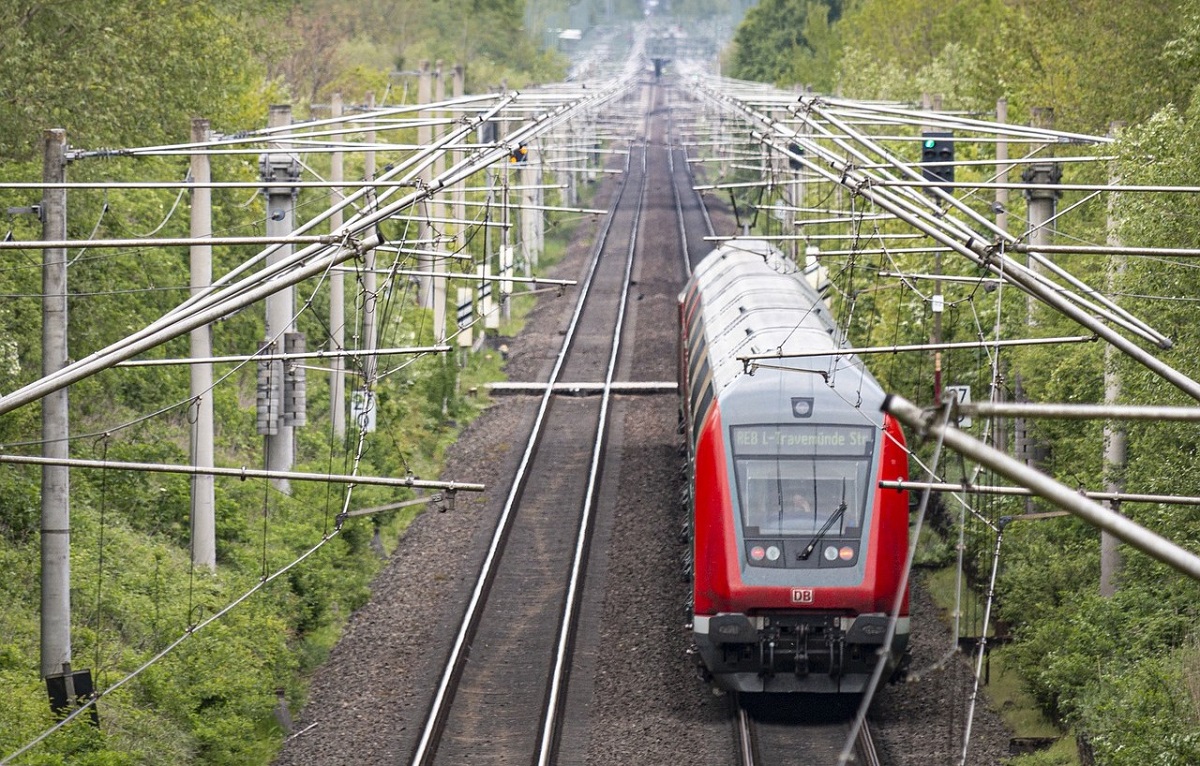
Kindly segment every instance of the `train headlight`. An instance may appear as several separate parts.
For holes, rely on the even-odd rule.
[[[825,548],[823,552],[824,558],[829,561],[835,561],[838,557],[838,550],[836,546],[830,545]]]
[[[770,561],[774,562],[780,558],[781,552],[780,548],[774,545],[772,545],[767,547],[766,552],[766,558]]]
[[[763,546],[755,545],[750,550],[750,556],[753,561],[762,561],[767,554]]]

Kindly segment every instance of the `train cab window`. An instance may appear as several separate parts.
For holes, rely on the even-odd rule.
[[[860,535],[868,496],[868,479],[873,450],[873,431],[869,428],[838,426],[780,426],[746,427],[733,428],[735,475],[742,523],[748,536],[809,536],[818,533],[842,537]]]

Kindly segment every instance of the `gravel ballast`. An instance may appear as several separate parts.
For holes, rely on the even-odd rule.
[[[682,462],[675,395],[617,396],[613,415],[617,426],[608,445],[620,455],[601,482],[595,544],[589,563],[560,763],[596,766],[635,764],[736,764],[727,698],[715,696],[697,675],[688,651],[685,608],[688,586],[680,576]],[[352,616],[330,658],[313,677],[307,702],[276,764],[409,763],[449,647],[532,423],[537,396],[497,396],[448,451],[442,478],[486,483],[486,494],[459,493],[453,512],[426,512],[414,521],[372,586],[371,601]],[[925,674],[917,681],[884,689],[871,712],[885,762],[897,766],[957,763],[972,674],[964,657],[955,656],[941,670]],[[643,215],[643,237],[627,341],[636,344],[635,361],[621,370],[625,380],[673,380],[676,343],[675,295],[682,286],[674,210],[662,187],[651,187],[656,197]],[[574,303],[574,290],[542,295],[520,334],[508,343],[507,374],[512,381],[545,381]],[[913,591],[913,669],[927,668],[945,653],[952,639],[920,587]],[[974,722],[970,764],[998,764],[1007,754],[1008,735],[998,717],[981,702]],[[596,224],[582,225],[567,254],[548,277],[579,279],[584,269]],[[606,207],[616,188],[610,178],[591,205]],[[719,230],[732,224],[713,209]]]

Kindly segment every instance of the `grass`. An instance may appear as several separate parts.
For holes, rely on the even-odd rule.
[[[1016,738],[1061,738],[1050,749],[1034,754],[1017,756],[1006,762],[1012,766],[1075,766],[1079,764],[1074,738],[1045,717],[1026,690],[1024,681],[1010,661],[1010,652],[1002,645],[993,645],[986,660],[989,670],[988,683],[981,688],[993,708],[997,710]],[[941,619],[950,621],[954,610],[957,575],[953,566],[945,566],[926,572],[923,583],[941,612]],[[967,616],[982,615],[986,604],[973,589],[967,588],[963,594],[960,609]],[[938,540],[931,540],[928,544],[923,540],[921,545],[928,545],[927,550],[943,554],[947,547]],[[989,623],[988,636],[995,636],[995,621]],[[937,533],[929,532],[928,537],[935,538]]]

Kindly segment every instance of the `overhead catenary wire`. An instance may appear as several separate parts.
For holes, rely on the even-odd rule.
[[[1195,580],[1200,581],[1200,557],[1116,512],[1101,506],[1051,478],[998,451],[979,442],[956,428],[933,422],[928,413],[902,397],[892,395],[885,401],[884,409],[920,433],[930,433],[944,440],[948,446],[1010,480],[1033,491],[1037,495],[1068,511],[1146,554]]]
[[[291,269],[302,269],[302,274],[284,273],[277,269],[229,285],[229,290],[216,291],[217,299],[200,300],[149,329],[140,342],[166,337],[161,333],[182,332],[181,328],[193,323],[202,323],[221,312],[235,310],[262,295],[265,289],[282,287],[270,280],[301,280],[326,274],[335,263],[359,256],[367,249],[379,247],[384,240],[372,222],[364,223],[360,217],[358,230],[348,230],[324,243],[314,243],[308,250],[311,257],[290,263]],[[116,691],[167,655],[193,634],[221,618],[256,592],[309,557],[340,532],[350,495],[347,491],[336,528],[324,534],[321,541],[282,568],[269,573],[265,553],[263,576],[257,584],[207,619],[189,626],[184,634],[122,679],[75,710],[70,716],[5,758],[2,763],[9,763],[82,714],[100,699]],[[357,447],[351,459],[353,469],[339,478],[332,473],[311,474],[313,480],[328,483],[339,480],[350,486],[375,483],[409,488],[434,485],[411,477],[363,477],[357,471],[365,444],[365,432],[360,429]],[[561,103],[548,114],[539,112],[533,121],[519,129],[534,135],[539,131],[552,128],[570,115],[572,107],[586,108],[599,103],[611,96],[612,92],[598,89],[587,93],[583,104],[565,105]],[[506,148],[496,147],[489,152],[477,155],[464,165],[457,166],[435,181],[436,187],[419,188],[416,192],[437,193],[441,188],[503,157]],[[267,472],[236,469],[210,469],[239,478],[271,478]],[[85,467],[108,469],[129,468],[145,469],[148,465],[100,461],[103,466],[89,465]],[[381,206],[373,214],[416,202],[415,194],[389,207]],[[153,469],[174,472],[184,467],[152,464]],[[135,344],[122,347],[117,355],[129,354]],[[289,478],[305,478],[303,473],[289,472]],[[479,485],[457,484],[451,491]],[[147,246],[146,240],[138,240],[138,246]],[[21,456],[5,456],[17,461]],[[332,355],[325,351],[314,356]],[[94,355],[89,362],[100,362]],[[101,363],[96,370],[107,368]],[[335,245],[322,248],[319,244]]]
[[[902,179],[893,182],[886,179],[885,174],[863,172],[868,163],[862,162],[861,157],[830,151],[820,152],[813,143],[805,146],[809,161],[805,166],[814,172],[805,176],[811,180],[815,174],[830,185],[848,190],[852,199],[865,197],[891,211],[893,205],[905,211],[903,215],[896,215],[897,220],[910,224],[919,220],[926,224],[918,227],[922,230],[934,230],[940,233],[932,235],[941,247],[940,251],[966,254],[970,261],[992,272],[984,277],[967,277],[975,282],[976,290],[963,306],[976,312],[975,298],[981,285],[1014,285],[1029,293],[1032,287],[1044,292],[1051,307],[1060,310],[1061,302],[1052,297],[1055,293],[1077,303],[1081,311],[1064,312],[1077,321],[1095,308],[1104,307],[1107,313],[1094,312],[1119,332],[1128,329],[1166,349],[1170,340],[1116,306],[1110,307],[1102,301],[1110,299],[1113,294],[1101,295],[1064,273],[1040,277],[1026,272],[1021,264],[1011,259],[1012,255],[1026,250],[1022,244],[1006,234],[977,224],[981,214],[966,215],[953,206],[940,192],[932,192],[940,201],[932,206],[912,193],[919,188],[939,188],[940,184],[922,181],[913,186]],[[1134,351],[1133,358],[1196,398],[1197,392],[1194,383],[1184,376],[1173,373],[1168,366],[1155,366],[1148,354],[1139,357]],[[710,90],[727,94],[735,91],[748,103],[757,97],[743,92],[741,84],[726,82],[713,85]],[[1194,257],[1195,253],[1186,248],[1161,249],[1148,247],[1144,254],[1151,257],[1178,254],[1182,257]],[[1083,191],[1093,194],[1114,189],[1108,185],[1086,188],[1082,185],[1045,187],[1060,191]],[[992,380],[997,382],[1000,368],[997,363],[998,349],[989,349],[993,342],[977,346],[988,354],[993,370]],[[1054,143],[1086,142],[1086,137],[1047,136],[1038,136],[1034,144],[1048,138]],[[853,135],[848,131],[831,131],[820,138],[823,142]],[[963,182],[946,189],[985,189],[989,187]],[[875,161],[868,166],[871,171],[897,167],[893,164]],[[1143,191],[1180,192],[1180,187],[1147,187]],[[1126,254],[1118,248],[1108,251],[1096,248],[1095,255]],[[995,336],[999,337],[999,299],[997,295]],[[776,150],[783,150],[784,138],[772,140]],[[1132,344],[1113,344],[1128,354],[1132,349]],[[1114,332],[1095,336],[1112,343]],[[794,102],[794,95],[778,98],[777,103]],[[1048,256],[1052,254],[1030,246],[1038,256]],[[1077,249],[1068,245],[1061,250],[1065,253],[1076,253]],[[1090,246],[1082,244],[1077,251],[1086,255]],[[920,169],[919,163],[908,163],[909,168]],[[999,545],[997,541],[994,563],[998,561]],[[839,253],[843,255],[854,255],[856,249]],[[1021,188],[1026,185],[1002,184],[1007,187]],[[818,172],[824,167],[832,169],[822,175]],[[932,114],[932,121],[936,122],[942,115]],[[914,114],[914,121],[928,116]],[[1085,322],[1084,326],[1089,331],[1094,328]],[[1021,163],[1004,162],[1011,167]],[[1004,278],[1011,274],[1016,278],[1011,280]],[[969,734],[964,739],[964,752]],[[993,397],[998,386],[993,386]],[[701,92],[702,99],[709,94]],[[869,124],[879,124],[878,119]],[[896,268],[897,275],[903,270]]]
[[[829,182],[849,187],[856,193],[866,197],[975,263],[1003,276],[1013,284],[1089,329],[1130,357],[1194,398],[1200,401],[1200,383],[1162,362],[1103,323],[1094,319],[1092,315],[1067,297],[1067,291],[1046,283],[1045,279],[1010,259],[1001,248],[995,247],[978,233],[958,224],[948,228],[949,219],[944,216],[936,216],[894,197],[889,189],[878,187],[873,183],[874,179],[863,174],[841,156],[828,153],[808,136],[773,125],[773,121],[745,107],[714,95],[719,102],[770,129],[773,133],[792,140],[804,142],[812,153],[828,157],[829,169],[805,159],[808,166],[824,175]],[[803,103],[810,108],[818,108],[811,100]]]
[[[474,154],[433,180],[428,188],[415,190],[397,201],[355,218],[332,236],[341,237],[344,246],[330,251],[320,245],[311,245],[239,282],[199,295],[137,333],[67,367],[58,374],[36,381],[0,398],[0,413],[6,412],[113,365],[172,338],[215,320],[234,310],[255,302],[271,294],[324,272],[328,267],[357,256],[367,249],[379,246],[384,240],[374,228],[391,215],[473,174],[477,170],[499,161],[507,156],[507,149],[496,149]],[[620,87],[604,91],[590,91],[587,98],[578,103],[563,104],[518,129],[509,138],[510,142],[526,140],[561,123],[576,109],[596,106],[620,92]],[[406,165],[411,175],[434,161],[428,152],[425,159]],[[440,141],[439,147],[453,142],[456,133],[450,132]],[[476,116],[476,123],[460,127],[462,131],[470,130],[487,116]],[[319,216],[305,225],[311,227],[325,217]],[[501,109],[497,104],[489,114]]]

